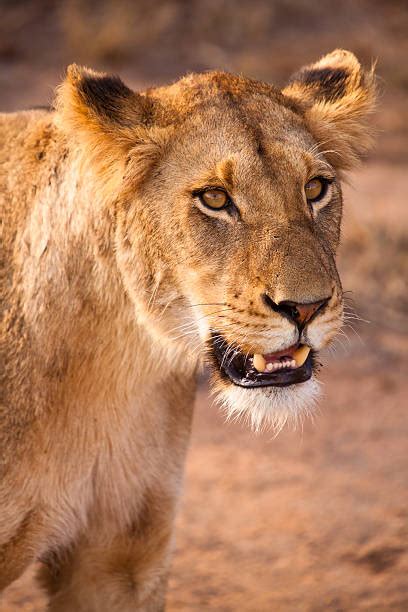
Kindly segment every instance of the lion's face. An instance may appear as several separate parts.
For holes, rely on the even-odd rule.
[[[174,267],[177,288],[186,305],[180,324],[173,335],[186,342],[191,351],[197,351],[199,345],[212,366],[213,382],[231,411],[248,413],[255,426],[268,414],[273,419],[280,418],[309,405],[316,389],[313,373],[317,352],[329,342],[340,329],[342,317],[342,292],[334,260],[340,230],[341,208],[341,191],[335,170],[316,149],[315,144],[302,119],[272,99],[266,99],[258,117],[245,102],[234,109],[223,103],[202,111],[198,125],[194,118],[184,123],[170,152],[156,169],[156,176],[144,190],[152,201],[160,192],[160,232]],[[173,179],[176,173],[179,177],[176,186]]]
[[[332,340],[342,325],[342,291],[334,260],[339,239],[342,203],[339,174],[365,145],[362,138],[361,112],[364,86],[368,103],[370,83],[352,55],[337,51],[299,74],[283,95],[273,88],[220,73],[194,76],[151,94],[151,108],[161,107],[162,125],[154,127],[154,135],[128,150],[116,229],[116,249],[118,263],[138,314],[154,331],[155,342],[175,345],[182,362],[202,355],[211,366],[213,384],[230,415],[246,415],[256,429],[265,421],[280,427],[290,415],[295,417],[311,408],[318,388],[314,372],[318,352]],[[335,139],[334,121],[351,124]],[[360,124],[352,118],[352,100],[359,104]]]

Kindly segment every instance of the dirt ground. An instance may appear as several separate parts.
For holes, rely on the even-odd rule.
[[[355,611],[408,611],[408,420],[407,416],[408,314],[408,238],[407,179],[408,173],[406,33],[408,14],[403,2],[373,2],[371,15],[366,2],[345,3],[357,20],[352,27],[339,7],[339,21],[322,43],[326,51],[338,46],[349,46],[366,57],[379,56],[383,94],[376,122],[379,133],[377,150],[362,168],[354,173],[345,189],[345,221],[339,263],[345,290],[350,290],[356,312],[369,322],[355,322],[354,329],[346,327],[333,352],[323,353],[321,379],[325,394],[313,421],[306,421],[300,430],[285,430],[276,439],[269,434],[254,435],[242,425],[227,423],[209,397],[204,379],[199,388],[190,450],[187,461],[184,493],[177,521],[175,549],[169,585],[168,608],[170,612],[208,611],[228,612]],[[16,7],[4,10],[3,27],[8,33],[0,38],[0,109],[5,110],[48,101],[65,64],[83,54],[85,63],[115,68],[136,86],[149,81],[149,65],[153,81],[167,80],[188,69],[187,52],[168,52],[168,62],[160,73],[160,59],[150,50],[149,63],[139,70],[125,34],[116,31],[115,45],[96,37],[91,48],[82,50],[80,3],[68,2],[61,22],[49,15],[53,2],[26,3],[25,21]],[[196,31],[199,52],[212,58],[206,63],[194,56],[199,69],[222,64],[263,78],[280,77],[310,58],[308,54],[317,44],[309,33],[302,36],[306,51],[297,45],[282,59],[270,57],[267,69],[259,40],[269,41],[268,32],[263,30],[248,52],[240,55],[232,43],[217,46],[212,37],[206,48]],[[0,612],[45,611],[46,600],[35,586],[31,570],[0,597]],[[179,7],[180,2],[153,2],[162,21],[166,18],[179,27],[179,14],[160,11],[164,7]],[[286,8],[289,20],[309,3],[289,0],[270,4]],[[67,49],[56,46],[53,58],[45,34],[55,43],[59,27],[66,28]],[[37,48],[31,59],[23,33],[29,30],[35,33]],[[156,38],[172,49],[174,42],[163,25]],[[181,35],[181,51],[192,44]],[[276,34],[276,48],[281,50],[282,36]],[[254,0],[257,8],[269,4]],[[242,10],[251,3],[238,2]]]

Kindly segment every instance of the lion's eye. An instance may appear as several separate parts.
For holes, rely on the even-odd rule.
[[[226,207],[229,202],[229,199],[227,193],[220,189],[210,189],[205,191],[200,194],[200,198],[205,205],[212,209],[219,210]]]
[[[313,202],[319,200],[325,194],[327,187],[327,182],[322,179],[318,178],[314,178],[308,182],[305,186],[305,192],[308,202]]]

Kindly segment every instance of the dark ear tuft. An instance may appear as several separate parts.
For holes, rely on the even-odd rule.
[[[313,69],[309,70],[305,69],[301,71],[292,77],[291,82],[295,82],[302,83],[306,86],[312,86],[315,90],[315,98],[320,99],[335,100],[345,95],[347,80],[349,76],[348,72],[344,69],[336,68],[321,68],[319,69]]]
[[[95,112],[113,122],[118,121],[122,122],[125,118],[121,116],[121,110],[123,106],[127,104],[134,95],[132,91],[116,76],[105,76],[101,77],[89,76],[78,81],[78,92],[88,107],[93,108]]]
[[[326,151],[329,161],[340,170],[352,167],[358,160],[360,156],[372,147],[372,139],[368,119],[375,106],[376,90],[374,72],[363,70],[357,59],[352,53],[342,50],[336,50],[322,58],[316,63],[303,68],[292,77],[288,86],[283,90],[284,94],[297,102],[304,111],[305,119],[310,130]]]

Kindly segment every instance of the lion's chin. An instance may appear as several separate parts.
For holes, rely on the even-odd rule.
[[[233,384],[223,383],[222,388],[215,392],[228,420],[238,421],[243,420],[255,431],[271,430],[277,435],[287,423],[296,425],[305,418],[313,414],[317,401],[320,395],[320,383],[313,377],[303,383],[282,387],[243,388]]]

